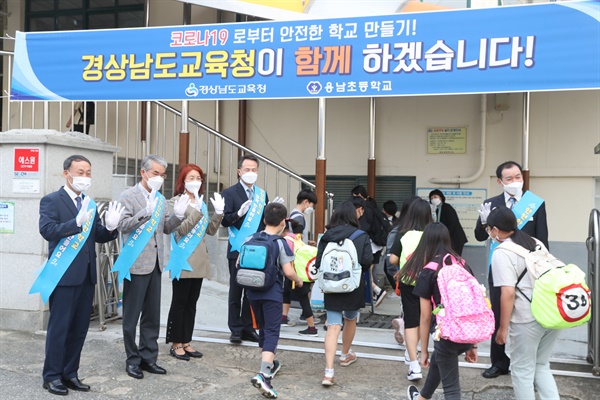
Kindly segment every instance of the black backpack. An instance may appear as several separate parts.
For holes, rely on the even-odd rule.
[[[382,246],[386,246],[387,242],[387,237],[391,228],[389,223],[385,214],[369,201],[367,201],[367,207],[371,210],[373,218],[371,222],[371,229],[369,235],[372,241],[377,245]]]

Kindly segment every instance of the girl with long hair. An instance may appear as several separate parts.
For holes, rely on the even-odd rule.
[[[419,340],[420,298],[412,293],[415,285],[417,276],[410,275],[405,269],[405,264],[419,243],[423,230],[432,220],[431,209],[428,202],[420,198],[413,201],[408,208],[407,215],[402,224],[391,250],[390,263],[399,267],[394,277],[398,283],[402,304],[402,310],[404,317],[406,350],[405,355],[405,364],[409,365],[407,380],[417,380],[422,378],[422,371],[418,359],[417,347]]]
[[[429,334],[435,332],[436,322],[432,318],[433,303],[437,305],[441,303],[441,298],[437,278],[440,269],[444,267],[444,260],[448,254],[452,256],[472,274],[470,269],[457,253],[452,249],[450,235],[445,225],[439,222],[435,222],[426,226],[417,247],[403,269],[402,275],[417,281],[412,294],[419,297],[420,309],[421,366],[430,368],[423,389],[419,392],[415,386],[409,386],[407,390],[409,400],[417,400],[430,399],[441,382],[443,386],[445,400],[459,400],[461,396],[459,373],[458,356],[466,352],[465,361],[472,362],[477,362],[477,346],[473,344],[456,343],[442,338],[434,341],[434,350],[430,359],[428,350]],[[438,264],[436,269],[423,268],[431,262]]]

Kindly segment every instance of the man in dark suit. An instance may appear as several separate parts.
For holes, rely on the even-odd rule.
[[[74,155],[65,159],[63,175],[67,184],[57,191],[49,194],[41,199],[40,206],[39,232],[49,244],[49,257],[53,257],[55,248],[70,236],[83,233],[82,227],[92,219],[88,237],[78,248],[76,255],[60,279],[49,298],[50,315],[47,330],[45,360],[43,370],[44,388],[53,394],[66,395],[69,389],[80,391],[89,391],[90,387],[79,380],[78,373],[81,353],[89,325],[95,286],[97,280],[95,243],[104,243],[115,239],[118,234],[116,229],[122,210],[119,204],[111,203],[105,216],[106,227],[101,224],[99,216],[92,208],[88,209],[90,198],[82,194],[91,186],[91,162],[81,155]],[[61,255],[68,254],[66,250]]]
[[[230,342],[237,344],[245,340],[258,342],[258,336],[253,327],[249,302],[243,289],[236,282],[237,267],[236,263],[239,253],[236,242],[231,236],[232,231],[240,234],[242,239],[258,231],[262,231],[265,227],[262,214],[260,214],[257,226],[244,228],[248,211],[254,212],[253,199],[257,196],[254,201],[261,212],[268,202],[268,196],[264,192],[264,199],[259,200],[258,193],[263,190],[254,185],[257,179],[259,162],[257,158],[251,155],[245,155],[238,161],[238,170],[239,182],[224,190],[222,194],[225,201],[224,215],[221,223],[223,227],[229,228],[230,234],[227,256],[230,275],[230,280],[228,306],[228,325],[231,332]]]
[[[476,224],[474,232],[477,240],[482,241],[487,240],[489,236],[486,231],[487,216],[492,209],[499,207],[507,207],[512,209],[521,199],[522,195],[523,178],[521,166],[517,163],[512,161],[508,161],[498,166],[496,172],[497,180],[504,192],[485,201]],[[500,307],[501,287],[494,287],[492,272],[489,268],[488,282],[489,282],[490,299],[496,322],[496,329],[491,339],[490,356],[492,365],[481,374],[486,378],[494,378],[500,375],[509,374],[510,359],[505,352],[505,345],[498,345],[495,340],[500,321]],[[539,240],[548,248],[548,232],[545,203],[543,202],[527,223],[520,230]]]

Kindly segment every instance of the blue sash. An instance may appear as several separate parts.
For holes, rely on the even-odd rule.
[[[126,279],[131,280],[130,269],[154,234],[163,214],[164,208],[164,196],[159,192],[157,192],[158,203],[156,208],[150,219],[135,230],[128,238],[122,248],[119,256],[110,272],[117,272],[119,285]],[[161,237],[156,240],[162,240]]]
[[[83,224],[81,233],[62,239],[62,242],[57,245],[49,259],[44,263],[40,269],[41,271],[31,288],[29,294],[40,293],[45,305],[61,279],[89,237],[94,221],[96,214],[96,203],[90,198],[89,209],[93,209],[92,217]]]
[[[512,209],[517,219],[518,229],[522,229],[543,203],[545,201],[530,191],[528,191],[523,194],[520,201],[516,203]],[[490,269],[491,267],[492,255],[495,249],[500,243],[492,241],[490,247],[488,265]]]
[[[208,209],[206,203],[202,202],[201,209],[203,216],[200,220],[186,236],[182,237],[178,244],[175,240],[175,234],[171,234],[171,248],[170,259],[164,271],[171,271],[171,278],[179,280],[182,270],[193,271],[192,267],[187,260],[202,241],[210,221],[208,214]]]
[[[254,186],[254,194],[251,205],[245,217],[243,224],[239,230],[233,226],[229,227],[229,241],[231,245],[231,251],[239,251],[246,238],[257,231],[261,221],[265,205],[266,196],[266,192],[257,186]]]

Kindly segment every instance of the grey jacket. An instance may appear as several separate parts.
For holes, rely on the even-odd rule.
[[[190,271],[182,270],[180,279],[191,278],[205,278],[210,276],[210,262],[207,248],[204,238],[187,260],[194,271]],[[202,217],[204,215],[190,204],[186,210],[184,219],[174,233],[176,241],[179,241],[181,237],[189,233]],[[206,235],[215,235],[218,231],[223,215],[214,213],[206,230]],[[178,195],[169,200],[168,205],[168,211],[172,214],[174,205],[182,195]]]

